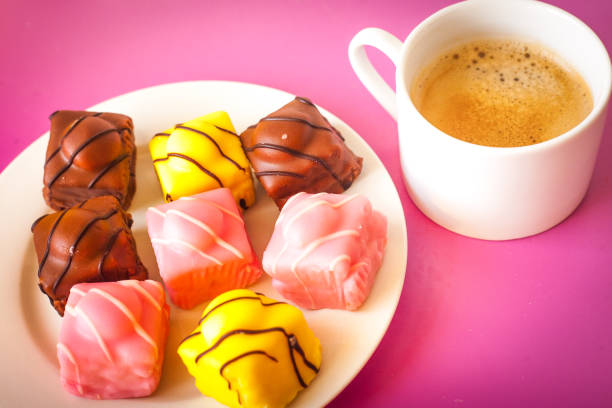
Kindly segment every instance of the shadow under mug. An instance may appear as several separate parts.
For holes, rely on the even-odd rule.
[[[349,56],[352,67],[363,84],[398,123],[400,158],[405,184],[412,200],[423,213],[439,225],[462,235],[489,240],[515,239],[539,233],[553,227],[570,215],[583,199],[590,182],[603,130],[611,86],[611,64],[604,45],[591,29],[575,17],[561,9],[533,0],[469,0],[442,9],[419,24],[403,43],[391,34],[376,28],[366,28],[355,36],[349,46]],[[411,83],[422,67],[453,45],[473,39],[494,37],[511,38],[538,43],[554,51],[580,73],[591,90],[594,104],[591,112],[579,125],[565,133],[542,143],[519,147],[492,147],[473,144],[451,137],[431,125],[416,109],[409,95]],[[392,60],[396,67],[396,93],[389,87],[372,66],[365,52],[365,45],[377,48]]]

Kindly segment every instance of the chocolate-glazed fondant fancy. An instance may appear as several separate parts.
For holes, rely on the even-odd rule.
[[[47,296],[60,315],[63,315],[67,297],[70,289],[74,284],[86,282],[113,281],[127,279],[146,279],[149,274],[136,253],[135,242],[130,229],[132,222],[131,216],[123,211],[117,199],[112,196],[102,196],[87,200],[75,207],[40,217],[32,226],[34,244],[39,263],[38,274],[39,287]]]
[[[177,351],[191,375],[195,377],[196,385],[201,392],[230,407],[264,407],[277,408],[284,407],[294,399],[298,392],[309,385],[318,373],[321,363],[321,345],[307,324],[301,311],[293,306],[245,289],[240,289],[224,293],[213,300],[204,311],[196,329],[181,342]]]
[[[135,164],[136,150],[134,141],[132,120],[126,115],[113,113],[61,110],[50,115],[51,126],[44,170],[44,182],[43,195],[48,205],[54,209],[59,210],[71,207],[89,198],[104,195],[113,195],[118,199],[124,209],[128,208],[135,191]]]
[[[237,202],[244,210],[253,204],[255,196],[249,163],[244,153],[238,136],[227,113],[219,111],[175,126],[171,129],[156,134],[149,143],[149,147],[165,201],[170,202],[179,198],[222,187],[228,187]]]
[[[342,136],[319,111],[313,103],[306,98],[296,97],[293,101],[260,120],[256,125],[252,125],[240,135],[244,149],[257,177],[269,196],[274,199],[280,209],[287,199],[296,193],[303,191],[311,193],[325,192],[340,193],[348,189],[361,171],[362,159],[354,154],[346,145]]]

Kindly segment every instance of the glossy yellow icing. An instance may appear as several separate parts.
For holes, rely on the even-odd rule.
[[[167,202],[220,187],[228,187],[239,205],[242,199],[246,208],[253,204],[255,196],[250,167],[239,138],[227,113],[219,111],[191,120],[159,133],[153,137],[149,144],[149,148],[161,187],[164,198]]]
[[[212,300],[203,313],[201,323],[179,346],[178,352],[190,373],[196,380],[196,385],[201,392],[230,407],[283,407],[293,400],[299,391],[313,380],[321,363],[321,346],[299,309],[283,302],[279,302],[246,289],[228,291]]]

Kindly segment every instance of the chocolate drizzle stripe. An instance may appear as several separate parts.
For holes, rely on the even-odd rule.
[[[58,217],[50,230],[46,245],[45,251],[40,263],[37,275],[40,278],[41,273],[44,266],[49,255],[51,242],[53,235],[61,220],[66,214],[69,210],[64,210]]]
[[[316,108],[316,107],[311,101],[307,99],[302,97],[296,96],[295,99],[296,100],[303,103],[311,106]]]
[[[32,224],[30,229],[32,233],[34,229],[37,224],[44,218],[50,214],[46,214],[39,217],[32,223]]]
[[[102,131],[96,134],[87,140],[78,147],[73,153],[66,164],[51,180],[48,185],[49,189],[59,177],[72,166],[74,160],[79,153],[92,142],[107,134],[115,132],[125,131],[125,130],[129,131],[129,128],[115,128]]]
[[[296,337],[294,335],[290,335],[288,339],[289,343],[295,351],[297,351],[300,355],[305,365],[310,368],[310,369],[316,373],[320,372],[318,368],[306,358],[305,353],[299,344]],[[297,370],[297,366],[295,365],[295,361],[293,361],[295,369]],[[292,339],[295,339],[295,344],[292,344]]]
[[[304,389],[307,385],[302,378],[297,366],[293,352],[295,350],[300,354],[304,362],[309,368],[315,372],[319,370],[310,362],[306,359],[304,351],[299,345],[297,338],[292,334],[287,334],[284,328],[278,327],[272,327],[272,328],[256,330],[246,329],[239,329],[230,331],[222,335],[212,346],[201,353],[194,359],[196,364],[203,356],[217,348],[224,340],[231,336],[239,334],[252,335],[273,332],[280,332],[284,334],[287,340],[287,343],[292,364],[297,378]]]
[[[285,176],[304,179],[306,178],[306,176],[301,174],[296,173],[287,171],[264,171],[260,172],[255,172],[256,177],[269,176]]]
[[[216,125],[212,125],[216,128],[221,131],[228,133],[237,137],[239,137],[239,135],[234,132],[233,132],[228,129],[226,129]]]
[[[112,235],[108,242],[98,265],[98,274],[103,281],[107,280],[106,279],[103,273],[103,269],[104,265],[106,259],[110,253],[118,237],[123,230],[124,229],[119,229]]]
[[[259,300],[262,306],[267,307],[265,306],[270,306],[282,304],[287,304],[284,302],[280,302],[264,303],[262,299],[258,296],[242,296],[227,300],[215,306],[211,309],[199,320],[198,325],[202,324],[202,323],[212,312],[221,307],[229,303],[240,300]]]
[[[335,131],[336,135],[344,142],[345,142],[345,139],[341,134],[335,127],[330,124],[331,128]]]
[[[63,142],[72,131],[89,115],[83,115],[73,122],[66,132],[60,139],[58,143],[58,147],[54,150],[46,160],[45,163],[45,167],[60,150]]]
[[[104,220],[108,219],[117,213],[117,208],[104,215],[96,217],[90,220],[81,231],[75,240],[74,244],[70,246],[69,253],[69,257],[66,266],[53,285],[53,292],[55,292],[57,288],[70,268],[77,246],[81,239],[85,236],[87,232],[97,221]]]
[[[327,170],[330,174],[345,190],[350,187],[350,183],[342,182],[342,180],[336,175],[325,161],[318,157],[306,154],[296,150],[288,148],[284,146],[268,143],[258,143],[244,149],[247,152],[251,152],[256,149],[263,148],[267,148],[276,150],[292,155],[292,156],[312,161],[320,165]]]
[[[309,99],[298,96],[294,99],[307,105],[309,105],[316,109],[318,112],[318,109],[315,104],[310,101]],[[324,118],[326,122],[327,122],[339,138],[343,141],[345,141],[345,139],[335,127],[330,124],[329,123],[326,118]]]
[[[219,145],[216,140],[206,133],[197,129],[182,125],[176,125],[175,128],[178,129],[182,129],[190,131],[204,136],[213,143],[219,152],[222,157],[223,157],[235,165],[240,171],[245,171],[245,168],[244,168],[231,158],[225,154]]]
[[[179,345],[191,338],[196,336],[202,333],[199,331],[196,332],[194,332],[184,338],[179,344]]]
[[[243,358],[253,355],[263,355],[274,362],[278,363],[278,360],[274,357],[262,350],[254,350],[252,351],[246,352],[235,357],[229,360],[220,367],[219,372],[220,376],[224,378],[228,385],[228,389],[232,391],[231,383],[228,378],[225,377],[223,373],[224,369],[231,364]],[[239,404],[241,399],[237,389],[238,398]]]
[[[117,157],[112,161],[105,167],[92,179],[88,185],[88,189],[90,189],[109,171],[115,166],[130,156],[126,153],[123,154]]]
[[[166,157],[153,160],[153,163],[164,161],[168,160],[171,157],[175,157],[183,159],[190,162],[198,167],[202,171],[212,178],[218,183],[220,187],[224,187],[221,181],[218,176],[217,176],[209,170],[207,169],[194,159],[186,155],[178,153],[168,153]]]
[[[290,117],[265,117],[260,120],[260,122],[265,121],[289,121],[301,123],[315,129],[332,132],[334,131],[330,128],[322,126],[316,125],[306,120],[300,118]]]
[[[161,132],[154,134],[153,138],[154,137],[169,137],[170,135],[170,133],[164,132]]]
[[[77,119],[70,127],[67,131],[61,138],[58,144],[58,146],[51,154],[45,162],[45,167],[49,161],[60,151],[62,143],[72,131],[80,123],[86,118],[90,116],[93,117],[97,117],[102,115],[102,112],[99,112],[92,115],[85,114]],[[60,111],[58,110],[51,114],[48,119],[50,119]]]

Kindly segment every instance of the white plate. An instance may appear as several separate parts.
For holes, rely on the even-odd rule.
[[[38,289],[36,283],[37,262],[29,227],[38,216],[50,212],[42,197],[43,164],[49,133],[43,135],[19,155],[0,176],[1,212],[4,221],[0,242],[3,281],[0,287],[0,308],[4,313],[0,343],[0,406],[22,407],[49,406],[123,407],[142,406],[220,407],[217,402],[200,394],[176,353],[178,342],[194,328],[205,304],[186,312],[172,306],[170,329],[162,378],[158,389],[152,396],[139,399],[100,401],[85,400],[66,393],[60,385],[55,345],[61,319]],[[400,200],[391,178],[378,158],[361,137],[337,117],[322,109],[323,113],[344,136],[347,144],[356,154],[363,157],[363,172],[348,191],[367,195],[375,208],[388,217],[388,243],[383,263],[368,300],[357,312],[333,310],[305,311],[307,322],[321,341],[323,352],[322,368],[312,384],[299,394],[291,407],[319,407],[331,401],[357,374],[375,350],[385,332],[394,313],[402,289],[407,260],[407,239],[404,216]],[[199,81],[168,84],[135,91],[93,106],[90,110],[125,113],[133,118],[138,149],[137,168],[137,191],[130,210],[134,218],[133,230],[141,258],[153,279],[161,280],[146,229],[144,214],[147,207],[162,203],[161,193],[147,148],[148,141],[154,133],[218,109],[228,112],[238,132],[293,99],[293,95],[278,90],[251,84],[216,81]],[[270,236],[278,211],[273,203],[258,185],[256,204],[245,213],[247,228],[256,251],[260,256]],[[253,288],[275,298],[281,298],[272,288],[270,278],[265,275]]]

